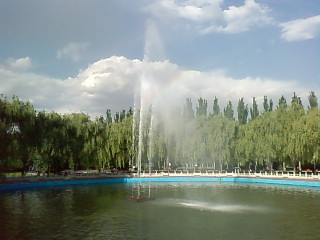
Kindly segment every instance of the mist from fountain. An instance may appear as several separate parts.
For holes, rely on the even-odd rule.
[[[170,159],[175,154],[173,148],[177,142],[182,142],[181,132],[183,131],[180,116],[181,111],[176,109],[182,105],[182,96],[178,96],[174,91],[167,91],[167,86],[171,83],[173,74],[175,69],[170,70],[164,74],[162,68],[158,61],[166,62],[162,42],[156,26],[153,22],[149,21],[146,28],[145,45],[145,51],[141,73],[139,81],[140,87],[136,94],[140,96],[140,110],[135,109],[136,115],[133,128],[137,125],[139,130],[132,133],[139,133],[133,139],[138,139],[138,146],[134,148],[137,153],[136,165],[137,167],[137,177],[141,176],[142,166],[146,170],[147,163],[150,174],[153,166],[152,159],[159,156],[159,147],[155,148],[156,141],[155,140],[159,135],[159,130],[166,145],[162,151],[168,153],[166,159],[162,159],[162,166],[158,165],[157,167],[168,167],[170,164]],[[158,155],[156,156],[155,152],[156,150]],[[139,121],[137,116],[139,114]]]

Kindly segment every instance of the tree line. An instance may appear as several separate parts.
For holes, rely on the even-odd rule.
[[[132,110],[117,112],[113,117],[108,109],[105,117],[101,117],[92,121],[86,113],[60,114],[53,112],[48,113],[44,111],[37,112],[30,103],[22,101],[15,96],[9,101],[5,96],[1,95],[0,100],[0,166],[1,172],[20,171],[24,173],[30,169],[30,165],[38,171],[50,173],[51,172],[58,172],[64,169],[105,169],[113,167],[124,168],[128,168],[129,159],[131,155],[131,146]]]
[[[305,110],[299,97],[294,93],[289,103],[283,95],[279,100],[276,107],[265,95],[261,108],[254,97],[250,108],[243,98],[239,99],[236,110],[231,101],[222,109],[219,105],[218,97],[214,97],[212,111],[208,110],[208,100],[199,98],[194,108],[191,99],[187,99],[183,107],[168,109],[167,113],[153,111],[151,107],[143,117],[136,109],[135,113],[131,108],[127,111],[123,110],[112,115],[111,110],[107,110],[106,115],[92,120],[86,113],[59,114],[54,112],[36,111],[30,102],[21,100],[15,96],[9,99],[2,95],[0,97],[0,172],[20,171],[24,173],[32,167],[39,171],[50,173],[68,169],[76,170],[81,169],[96,169],[100,171],[111,168],[130,169],[137,165],[138,157],[141,158],[141,167],[146,171],[150,168],[155,169],[186,169],[205,168],[219,171],[226,170],[243,169],[255,171],[293,168],[293,170],[312,169],[319,167],[320,140],[320,114],[317,98],[313,91],[308,95],[309,105]],[[139,124],[141,118],[143,118],[144,125]],[[143,138],[139,145],[139,138]]]

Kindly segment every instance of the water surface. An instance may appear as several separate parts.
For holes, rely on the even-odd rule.
[[[128,201],[128,197],[137,193],[137,185],[107,184],[30,189],[0,192],[0,239],[180,239],[290,239],[317,239],[320,235],[319,221],[320,217],[320,190],[316,188],[288,187],[286,186],[222,183],[163,183],[159,184],[151,184],[151,194],[156,200],[141,202]],[[141,189],[145,197],[149,194],[148,184],[144,184]]]

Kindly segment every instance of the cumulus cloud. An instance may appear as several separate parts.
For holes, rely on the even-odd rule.
[[[153,15],[161,19],[184,19],[188,20],[194,24],[195,28],[199,30],[199,32],[204,34],[214,32],[233,33],[237,33],[250,30],[253,27],[269,24],[273,21],[269,15],[270,9],[262,4],[257,3],[253,0],[245,0],[244,5],[240,6],[229,6],[227,9],[223,10],[221,6],[223,4],[223,0],[218,0],[186,1],[183,3],[179,3],[173,0],[161,0],[151,4],[145,9]]]
[[[227,25],[224,27],[219,26],[216,31],[220,31],[230,33],[234,33],[246,31],[255,26],[261,26],[272,23],[272,18],[268,14],[270,11],[270,9],[257,3],[253,0],[246,0],[244,5],[239,7],[231,6],[228,9],[223,11],[223,17]]]
[[[287,41],[294,41],[305,40],[314,38],[320,34],[320,15],[319,15],[308,18],[302,19],[298,19],[282,23],[279,25],[282,29],[282,31],[281,38]]]
[[[132,60],[119,56],[115,56],[108,58],[102,59],[94,63],[74,77],[66,79],[51,78],[32,73],[15,71],[4,67],[0,67],[0,92],[8,96],[15,94],[25,100],[30,100],[37,109],[53,110],[62,113],[66,113],[83,111],[92,116],[104,115],[109,107],[113,112],[133,106],[134,94],[138,100],[142,93],[144,104],[158,106],[182,106],[186,98],[196,99],[200,97],[206,98],[210,103],[216,95],[222,108],[230,99],[235,105],[239,98],[244,97],[249,104],[254,96],[262,105],[262,100],[265,95],[276,101],[283,94],[291,98],[293,92],[305,97],[309,91],[295,82],[275,81],[271,79],[248,77],[241,79],[231,78],[224,70],[215,70],[207,72],[203,72],[190,69],[184,69],[168,61],[151,62],[138,60]]]
[[[4,67],[0,67],[0,93],[8,97],[15,95],[26,101],[27,100],[34,104],[36,108],[50,111],[54,110],[60,112],[66,112],[74,107],[73,103],[74,99],[77,95],[78,91],[76,85],[70,81],[65,81],[61,79],[52,78],[45,76],[29,72],[25,72],[17,71]]]
[[[79,61],[83,55],[86,50],[88,46],[88,44],[86,43],[70,43],[63,47],[63,48],[58,50],[57,53],[56,57],[59,59],[70,59],[75,62]]]

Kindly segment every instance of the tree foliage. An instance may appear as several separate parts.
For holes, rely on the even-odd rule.
[[[141,146],[141,158],[143,169],[147,170],[150,161],[153,169],[168,169],[170,163],[170,168],[184,168],[189,170],[204,167],[221,171],[237,168],[260,170],[285,169],[289,167],[300,170],[304,168],[318,168],[320,163],[320,113],[315,93],[311,91],[308,98],[310,106],[305,110],[299,97],[294,93],[289,105],[283,95],[279,100],[279,105],[273,111],[273,102],[265,96],[261,107],[264,111],[260,113],[258,105],[254,97],[250,110],[251,120],[247,121],[248,107],[244,102],[243,98],[239,99],[237,110],[239,119],[235,120],[232,102],[228,102],[222,113],[220,109],[218,98],[214,98],[212,113],[208,113],[207,99],[199,98],[195,114],[191,99],[187,99],[182,109],[176,108],[172,109],[165,114],[161,112],[153,112],[151,107],[145,115],[141,131],[139,131],[139,110],[135,109],[135,114],[131,108],[127,111],[123,110],[112,115],[111,110],[106,110],[106,116],[101,116],[93,120],[86,113],[76,113],[64,115],[53,112],[36,111],[28,101],[22,101],[15,96],[8,100],[4,95],[0,95],[0,172],[19,171],[23,174],[32,167],[39,171],[50,173],[55,173],[65,169],[96,169],[100,171],[112,168],[130,169],[137,163],[139,137],[144,137]]]

